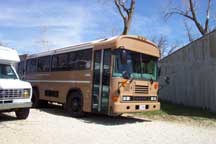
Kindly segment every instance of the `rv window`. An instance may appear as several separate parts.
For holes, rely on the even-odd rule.
[[[14,71],[10,65],[0,64],[0,79],[17,79],[17,77]]]

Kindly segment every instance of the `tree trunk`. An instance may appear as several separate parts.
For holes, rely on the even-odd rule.
[[[127,35],[130,29],[131,19],[129,21],[125,22],[124,23],[124,29],[122,33],[122,35]]]
[[[118,0],[114,0],[115,4],[116,5],[119,12],[122,18],[124,23],[124,27],[123,30],[122,35],[127,35],[130,29],[131,23],[131,21],[135,7],[135,0],[131,0],[130,7],[128,8],[126,7],[126,3],[124,1]]]

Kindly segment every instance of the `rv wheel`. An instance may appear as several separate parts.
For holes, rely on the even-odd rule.
[[[27,119],[29,114],[30,110],[29,108],[22,108],[15,110],[16,117],[19,119]]]

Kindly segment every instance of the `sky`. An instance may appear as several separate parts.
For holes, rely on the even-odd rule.
[[[16,49],[21,54],[26,54],[35,53],[68,46],[80,43],[113,36],[121,34],[123,27],[122,20],[112,0],[42,0],[1,0],[0,5],[1,12],[0,15],[0,42],[4,45]],[[188,42],[182,18],[177,16],[173,16],[167,21],[164,20],[164,11],[166,11],[170,0],[136,0],[136,5],[133,19],[132,20],[131,29],[129,34],[143,36],[149,39],[163,35],[167,37],[170,44],[177,42],[182,46]],[[198,7],[200,9],[199,18],[202,20],[205,15],[205,9],[206,5],[204,0],[200,0],[200,3]],[[177,6],[183,0],[172,0]],[[200,36],[199,35],[194,27],[193,29],[196,37]],[[210,21],[213,26],[215,21]],[[189,24],[193,26],[193,22]]]

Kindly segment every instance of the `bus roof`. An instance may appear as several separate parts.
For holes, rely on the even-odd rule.
[[[150,53],[146,53],[157,57],[159,57],[159,50],[156,45],[152,42],[143,37],[139,36],[127,35],[122,35],[120,36],[115,36],[113,37],[96,40],[84,43],[77,44],[75,45],[62,48],[55,49],[48,51],[35,54],[29,55],[28,54],[27,58],[33,58],[45,56],[56,54],[57,54],[74,51],[87,49],[92,48],[98,48],[111,46],[109,47],[112,48],[114,47],[117,48],[118,46],[123,44],[119,41],[126,39],[135,40],[146,44],[151,46],[152,54]],[[144,49],[138,49],[138,53],[139,52],[145,53],[145,51],[141,51]]]
[[[16,63],[20,61],[19,57],[16,51],[16,50],[9,48],[1,46],[0,47],[0,64],[12,64]]]
[[[157,57],[160,57],[160,51],[154,43],[148,40],[144,37],[140,36],[128,35],[120,35],[122,36],[118,36],[107,39],[102,40],[95,43],[94,44],[95,47],[99,49],[102,48],[120,48],[120,47],[133,51],[146,54],[149,55]]]

